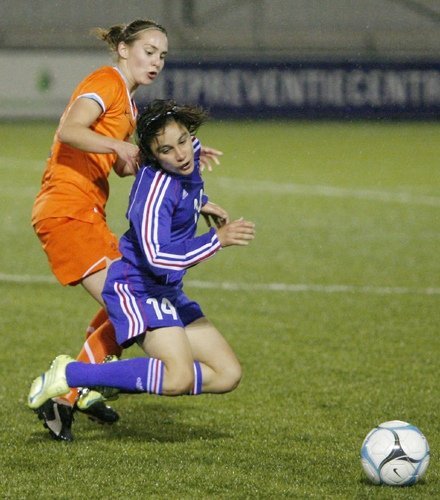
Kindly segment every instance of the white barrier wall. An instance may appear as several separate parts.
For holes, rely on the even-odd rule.
[[[168,61],[165,69],[153,85],[138,89],[136,99],[140,109],[153,98],[175,98],[178,102],[199,104],[210,110],[213,117],[238,118],[338,118],[342,119],[363,118],[387,118],[440,119],[440,62],[398,62],[296,61],[270,62],[218,60],[214,61]],[[83,77],[99,66],[113,63],[105,52],[0,52],[0,119],[41,118],[59,118],[74,88]]]
[[[0,119],[39,118],[58,118],[61,114],[69,99],[72,91],[80,80],[95,68],[107,64],[112,64],[110,54],[105,51],[91,52],[24,51],[0,51]]]

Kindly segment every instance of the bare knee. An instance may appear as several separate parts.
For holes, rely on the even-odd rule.
[[[225,393],[230,392],[237,388],[241,380],[242,374],[241,366],[238,361],[229,359],[228,361],[214,367],[213,368],[213,376],[209,385],[211,390],[209,392]]]
[[[238,361],[228,364],[224,369],[222,376],[225,388],[225,392],[230,392],[237,388],[241,380],[242,376],[242,371],[240,363]]]

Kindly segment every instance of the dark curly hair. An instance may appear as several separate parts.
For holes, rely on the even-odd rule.
[[[208,114],[204,109],[199,106],[191,105],[177,105],[175,101],[170,99],[166,100],[157,99],[150,102],[138,117],[136,131],[136,142],[140,150],[140,161],[141,165],[149,164],[153,165],[157,165],[156,159],[152,152],[151,147],[153,141],[162,131],[169,122],[174,121],[186,127],[192,136],[197,130],[208,118]]]

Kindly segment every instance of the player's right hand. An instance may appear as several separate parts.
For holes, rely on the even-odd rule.
[[[117,148],[118,161],[125,162],[124,169],[126,173],[125,175],[129,174],[136,175],[139,168],[138,159],[139,161],[139,150],[138,146],[129,142],[125,141],[121,141]]]

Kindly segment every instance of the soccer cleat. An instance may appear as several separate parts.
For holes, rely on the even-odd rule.
[[[103,402],[107,399],[101,393],[87,388],[83,388],[79,390],[79,396],[76,402],[76,406],[80,411],[84,411],[89,409],[90,407],[99,402]]]
[[[69,442],[73,441],[73,436],[71,430],[73,419],[73,408],[69,405],[60,404],[51,399],[49,399],[35,411],[37,414],[39,419],[43,421],[44,428],[47,428],[52,438],[56,440],[65,441]]]
[[[105,404],[106,398],[104,395],[97,391],[86,389],[82,389],[78,400],[76,404],[76,409],[87,416],[89,419],[101,424],[107,424],[111,425],[119,420],[119,414],[112,408]]]
[[[107,424],[111,425],[119,420],[119,414],[112,408],[104,403],[107,400],[113,400],[118,399],[119,389],[108,387],[94,387],[95,391],[88,388],[81,389],[79,397],[76,403],[76,409],[82,413],[86,414],[89,419],[101,424]],[[107,355],[103,362],[106,363],[118,360],[118,357],[114,355]]]
[[[120,391],[120,389],[112,387],[104,386],[96,386],[98,387],[94,387],[94,391],[98,392],[103,396],[103,400],[114,400],[118,399]],[[107,363],[117,361],[120,359],[115,355],[108,355],[104,358],[103,363]]]
[[[66,367],[69,363],[74,361],[74,359],[66,355],[61,355],[56,357],[47,371],[35,379],[32,383],[28,397],[28,406],[32,409],[37,409],[42,406],[45,402],[55,397],[68,393],[70,389],[66,380]]]

